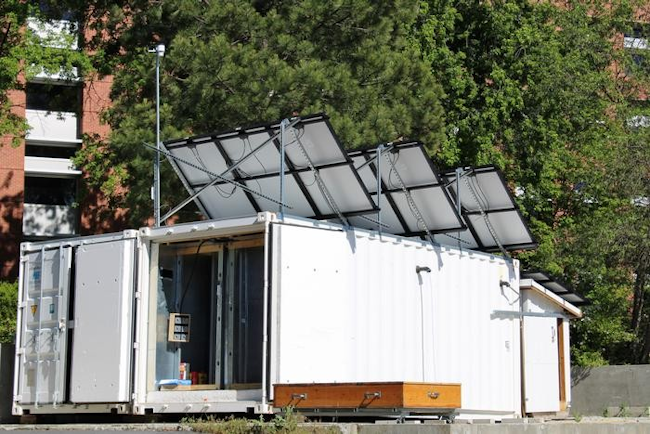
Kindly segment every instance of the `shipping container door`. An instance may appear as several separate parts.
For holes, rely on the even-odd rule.
[[[76,252],[75,265],[74,324],[71,355],[70,401],[74,403],[119,402],[128,402],[130,397],[131,364],[133,348],[133,297],[135,257],[135,239],[124,239],[122,240],[79,246]]]
[[[27,254],[22,259],[22,279],[23,290],[20,305],[22,322],[21,327],[22,333],[19,339],[19,403],[24,404],[56,404],[65,399],[68,304],[71,262],[71,247],[60,246],[53,249],[45,249]]]
[[[548,317],[524,317],[523,343],[524,349],[525,413],[541,413],[558,412],[560,399],[559,382],[559,372],[557,318]]]

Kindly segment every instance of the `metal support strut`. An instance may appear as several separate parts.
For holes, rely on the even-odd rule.
[[[381,238],[382,233],[381,204],[382,185],[381,170],[381,161],[382,151],[384,150],[384,146],[385,145],[381,144],[377,146],[376,156],[377,164],[377,209],[378,233]]]
[[[286,127],[289,122],[288,119],[283,119],[280,124],[280,143],[281,141],[280,150],[280,204],[279,211],[281,217],[284,213],[284,207],[283,205],[285,197],[285,157],[286,135]]]
[[[166,151],[160,150],[161,153],[169,158],[210,175],[213,179],[199,190],[186,199],[180,204],[164,216],[163,220],[165,220],[199,195],[205,189],[214,185],[220,181],[226,182],[245,191],[277,204],[281,204],[282,203],[264,194],[251,189],[245,185],[224,177],[209,170],[173,155]],[[226,174],[237,168],[237,167],[242,160],[239,160],[236,164],[232,166],[225,172]],[[142,144],[149,149],[155,150],[156,148],[146,143]],[[283,205],[290,209],[292,208],[284,203]]]
[[[173,215],[193,200],[206,189],[214,185],[220,181],[225,181],[233,184],[234,181],[223,178],[228,174],[238,168],[239,166],[259,152],[263,147],[271,143],[281,135],[280,131],[271,136],[258,146],[220,174],[217,175],[204,168],[198,167],[188,162],[182,160],[172,155],[164,149],[161,143],[161,153],[171,159],[181,162],[204,172],[215,177],[211,182],[204,186],[199,190],[195,192],[190,192],[191,195],[170,211],[165,214],[161,219],[163,222],[168,218]],[[298,117],[293,119],[285,125],[285,128],[291,128],[302,120]],[[267,198],[260,193],[250,192],[278,204],[281,203],[276,200]],[[145,142],[144,145],[151,149],[152,147]],[[238,183],[234,183],[238,186],[242,185]],[[189,191],[190,186],[186,186]]]

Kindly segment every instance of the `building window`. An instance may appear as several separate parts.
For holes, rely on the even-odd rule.
[[[34,204],[51,205],[72,206],[76,202],[77,180],[69,178],[54,178],[32,177],[25,177],[25,203]]]
[[[70,9],[65,7],[55,0],[38,0],[34,1],[45,18],[52,20],[77,21],[78,13]]]
[[[641,49],[645,49],[650,48],[648,45],[648,37],[650,33],[647,24],[641,23],[634,23],[629,31],[625,32],[624,37],[624,44],[625,48]]]
[[[78,86],[38,83],[28,83],[26,86],[26,108],[30,110],[38,110],[56,112],[70,112],[79,113],[80,109],[81,95],[81,88]]]
[[[59,146],[37,145],[27,143],[25,150],[25,156],[36,157],[61,158],[69,159],[74,157],[77,149],[76,147],[63,146]]]

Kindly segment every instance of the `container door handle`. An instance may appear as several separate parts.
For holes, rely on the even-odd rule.
[[[382,394],[382,392],[380,391],[376,391],[374,392],[366,392],[364,395],[365,399],[371,400],[372,399],[377,399],[381,398]]]

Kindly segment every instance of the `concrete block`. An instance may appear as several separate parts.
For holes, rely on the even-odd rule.
[[[473,424],[494,424],[496,423],[495,419],[474,419],[473,422]]]
[[[502,425],[503,424],[527,424],[528,422],[528,418],[505,418],[501,420]]]
[[[571,370],[572,384],[571,411],[572,415],[589,416],[602,416],[607,413],[612,416],[617,414],[623,409],[636,407],[645,408],[650,407],[650,365],[626,365],[622,366],[606,366],[593,368],[575,367]]]

